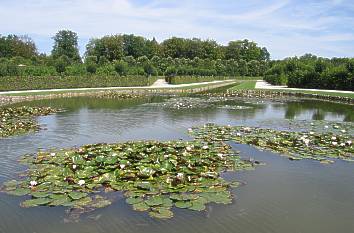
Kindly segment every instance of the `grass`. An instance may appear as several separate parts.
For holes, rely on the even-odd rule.
[[[266,90],[278,92],[298,93],[311,94],[316,94],[326,96],[331,96],[344,97],[353,98],[354,100],[354,94],[350,93],[342,93],[334,91],[332,92],[316,91],[298,90],[292,90],[274,89],[258,89],[261,90]]]
[[[354,98],[354,94],[350,93],[341,93],[334,90],[333,92],[327,92],[319,90],[318,91],[298,90],[293,90],[275,89],[256,89],[259,90],[264,90],[278,92],[295,93],[314,94],[326,96],[332,96]],[[256,81],[243,81],[238,85],[231,88],[228,90],[251,90],[255,89]]]
[[[231,83],[234,81],[223,81],[223,82],[208,84],[203,83],[196,85],[180,87],[166,88],[153,88],[145,87],[137,89],[129,88],[130,87],[125,88],[109,89],[100,88],[96,89],[80,90],[65,90],[51,91],[31,92],[14,93],[8,94],[0,94],[0,95],[7,96],[38,96],[56,94],[77,93],[86,93],[93,92],[106,91],[123,90],[121,91],[128,90],[169,90],[167,91],[176,90],[191,90],[199,88],[206,87],[214,88],[215,85],[219,85],[223,83]]]
[[[233,86],[235,87],[230,88],[230,90],[246,90],[255,89],[256,81],[254,80],[250,81],[252,80],[248,81],[242,81],[239,85]]]

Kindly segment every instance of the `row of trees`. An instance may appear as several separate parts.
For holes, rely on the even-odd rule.
[[[14,57],[9,59],[3,58],[0,59],[0,76],[54,76],[59,75],[78,76],[94,74],[101,75],[116,75],[125,76],[130,75],[177,76],[259,76],[263,74],[267,67],[267,62],[261,62],[256,60],[252,60],[248,62],[242,59],[238,61],[234,59],[226,60],[217,59],[217,60],[196,58],[192,59],[182,58],[173,58],[169,57],[165,58],[155,56],[150,59],[144,55],[136,59],[131,56],[126,56],[119,60],[109,61],[97,61],[97,56],[87,56],[84,63],[72,63],[67,55],[63,55],[56,59],[52,57],[38,57],[30,59],[26,59],[21,57]]]
[[[196,58],[217,60],[218,59],[227,60],[231,59],[248,61],[255,60],[262,62],[270,60],[270,55],[266,48],[261,48],[254,42],[246,40],[232,41],[226,46],[219,45],[216,41],[210,40],[203,40],[195,38],[191,39],[179,38],[175,37],[165,40],[161,43],[158,43],[155,39],[149,40],[141,36],[129,35],[114,35],[112,36],[105,36],[99,39],[91,39],[86,48],[86,56],[95,56],[99,59],[106,59],[110,61],[119,60],[126,56],[131,56],[135,58],[145,56],[149,58],[156,56],[167,58],[167,57],[176,58],[183,58],[192,59]]]
[[[265,80],[275,85],[284,84],[288,85],[289,87],[306,88],[328,89],[347,90],[354,91],[354,58],[334,58],[330,59],[318,57],[307,53],[305,56],[289,58],[279,61],[275,61],[271,62],[269,70],[265,74]]]
[[[35,43],[28,37],[21,37],[13,35],[5,36],[0,36],[0,76],[24,76],[71,75],[103,74],[108,75],[166,75],[170,76],[177,75],[222,76],[250,75],[255,76],[263,75],[270,57],[266,48],[259,47],[256,43],[247,40],[237,41],[231,41],[226,47],[212,40],[190,39],[173,37],[160,43],[154,39],[150,40],[140,36],[130,35],[119,35],[105,36],[101,38],[91,39],[87,45],[84,57],[80,57],[78,45],[78,37],[76,33],[68,30],[61,30],[53,37],[54,41],[53,49],[50,55],[38,53]]]

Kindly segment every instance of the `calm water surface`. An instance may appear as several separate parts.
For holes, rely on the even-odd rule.
[[[248,184],[234,190],[235,200],[232,205],[210,205],[206,212],[196,212],[185,210],[175,210],[175,218],[163,221],[150,218],[147,214],[133,211],[118,193],[116,200],[111,206],[83,215],[79,222],[67,222],[65,208],[58,208],[41,207],[26,209],[18,207],[22,199],[0,193],[0,233],[88,233],[99,232],[112,233],[125,232],[164,233],[168,232],[203,233],[213,232],[268,233],[354,233],[354,164],[338,161],[332,165],[323,165],[313,161],[292,161],[269,152],[263,152],[246,145],[230,144],[236,149],[241,151],[241,155],[246,158],[250,157],[266,162],[265,166],[258,167],[255,171],[235,173],[236,177]],[[14,178],[26,168],[16,163],[20,156],[29,153],[34,153],[40,148],[44,149],[70,147],[93,143],[148,139],[166,140],[175,139],[191,139],[185,134],[188,127],[210,123],[257,126],[262,125],[278,128],[290,120],[321,120],[354,122],[354,106],[309,100],[278,102],[267,101],[263,103],[256,103],[248,100],[240,101],[237,105],[254,106],[250,109],[232,110],[215,108],[188,110],[176,110],[161,108],[148,103],[162,101],[161,98],[126,100],[119,101],[88,98],[72,98],[66,99],[39,101],[27,104],[38,106],[42,105],[66,108],[66,112],[38,118],[40,125],[46,129],[34,134],[0,140],[0,183]]]

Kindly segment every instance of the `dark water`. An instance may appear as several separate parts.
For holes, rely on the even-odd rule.
[[[250,157],[266,162],[265,166],[258,167],[255,171],[237,172],[236,177],[247,184],[233,191],[236,197],[232,205],[211,205],[206,212],[196,212],[185,210],[176,210],[174,219],[163,221],[152,219],[145,213],[135,212],[120,196],[111,206],[83,215],[79,222],[66,222],[67,215],[64,208],[55,208],[43,207],[24,209],[18,206],[23,199],[0,193],[0,233],[41,233],[142,232],[146,233],[171,232],[201,233],[216,232],[266,233],[354,233],[354,164],[339,161],[331,165],[323,165],[313,161],[292,161],[269,152],[262,152],[249,146],[232,144],[234,148],[240,150],[243,157]],[[214,108],[190,110],[173,110],[155,106],[146,103],[163,101],[159,98],[117,101],[87,98],[73,98],[56,100],[39,101],[28,104],[37,106],[42,105],[66,108],[66,112],[39,118],[40,124],[47,129],[34,134],[6,139],[0,139],[0,183],[15,178],[24,168],[17,163],[17,159],[23,154],[36,152],[39,147],[45,149],[77,146],[90,143],[150,139],[166,140],[173,139],[190,139],[186,134],[186,128],[210,122],[235,125],[261,125],[265,122],[271,126],[277,127],[288,120],[301,120],[354,121],[354,113],[353,106],[316,101],[305,100],[301,101],[252,103],[246,100],[237,104],[253,106],[253,109],[231,110]]]

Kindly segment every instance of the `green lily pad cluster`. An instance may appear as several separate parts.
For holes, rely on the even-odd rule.
[[[221,106],[217,107],[220,109],[233,110],[242,110],[246,109],[250,109],[254,108],[250,106],[234,105],[223,105],[225,106]]]
[[[221,105],[219,104],[224,104],[225,102],[234,100],[235,99],[220,97],[212,97],[208,98],[202,97],[201,98],[197,97],[180,97],[176,98],[170,98],[161,103],[150,103],[149,105],[161,107],[169,109],[181,110],[185,109],[208,108],[221,108],[233,110],[239,110],[253,108],[250,106],[246,106],[234,105],[231,103],[229,103],[225,105]]]
[[[138,94],[126,93],[124,93],[116,91],[105,91],[103,92],[99,92],[94,94],[93,97],[97,98],[112,99],[129,99],[142,98],[143,96]]]
[[[334,96],[322,94],[303,93],[299,92],[276,91],[272,90],[228,90],[225,92],[221,92],[209,93],[201,94],[202,96],[215,97],[221,97],[228,98],[232,97],[243,98],[262,99],[260,100],[269,99],[282,99],[291,97],[300,98],[312,98],[333,101],[347,103],[354,103],[354,99],[350,97],[338,96]]]
[[[2,190],[12,195],[31,197],[20,205],[24,207],[45,206],[64,206],[76,209],[90,210],[106,206],[111,204],[111,200],[103,195],[114,191],[122,191],[128,204],[136,211],[148,211],[151,217],[162,218],[171,218],[173,214],[172,207],[201,211],[205,209],[208,203],[228,204],[232,202],[232,196],[229,188],[236,187],[241,183],[227,181],[220,176],[223,171],[235,171],[254,168],[254,163],[242,160],[227,144],[214,142],[208,143],[197,141],[186,142],[182,141],[159,142],[155,141],[126,142],[125,143],[88,145],[78,148],[44,152],[39,152],[35,155],[28,155],[23,157],[21,162],[28,165],[29,169],[22,175],[23,179],[10,181],[5,184]]]
[[[277,152],[289,157],[292,160],[311,159],[319,161],[323,163],[332,163],[336,159],[354,162],[354,158],[353,135],[344,129],[339,129],[339,125],[334,125],[333,127],[337,128],[338,132],[334,133],[330,130],[327,132],[321,132],[307,131],[303,132],[285,131],[271,129],[237,126],[220,126],[213,124],[207,124],[202,127],[190,129],[189,133],[197,139],[213,142],[214,141],[226,141],[231,140],[239,143],[252,145],[264,149],[268,149],[272,151]]]
[[[38,116],[44,116],[52,114],[60,111],[60,110],[48,107],[34,107],[22,106],[24,107],[4,108],[0,109],[0,137],[6,137],[24,134],[30,132],[39,130],[39,127],[34,118]]]

